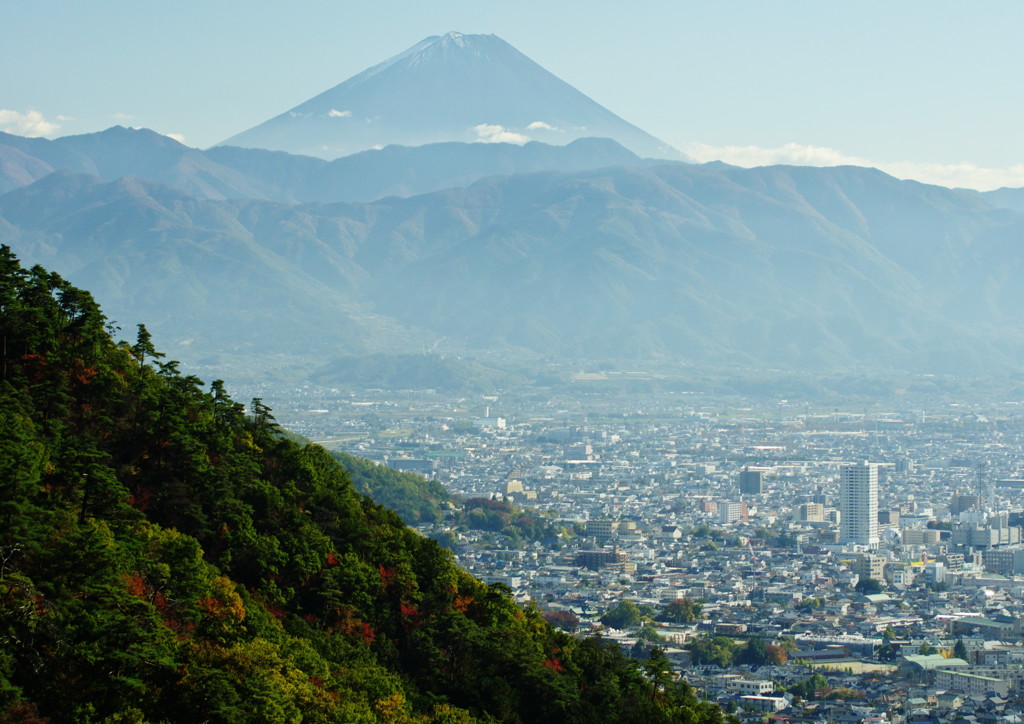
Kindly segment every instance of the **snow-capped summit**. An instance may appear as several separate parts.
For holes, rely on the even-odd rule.
[[[444,141],[525,143],[534,140],[561,146],[581,137],[609,137],[641,156],[681,159],[681,153],[614,114],[547,71],[495,35],[469,35],[453,32],[431,37],[278,116],[218,144],[280,150],[330,159],[392,144],[414,146]]]

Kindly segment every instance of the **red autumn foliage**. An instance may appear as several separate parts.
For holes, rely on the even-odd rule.
[[[381,580],[381,587],[386,590],[393,583],[396,572],[395,568],[388,568],[381,564],[379,566],[379,573]]]
[[[329,566],[335,566],[339,564],[339,559],[335,552],[329,552],[326,557],[326,564]]]
[[[153,489],[144,488],[141,486],[136,486],[132,495],[130,495],[127,501],[129,505],[144,513],[149,507],[154,495]]]
[[[206,612],[212,614],[218,614],[223,608],[223,603],[215,598],[211,597],[207,598],[201,598],[197,600],[197,606]]]
[[[155,592],[152,598],[152,602],[155,608],[162,614],[167,615],[170,611],[170,603],[167,597],[163,593]]]
[[[74,367],[72,373],[76,381],[83,385],[88,385],[93,377],[98,373],[96,369],[91,367],[86,367],[81,360],[75,360]]]
[[[130,595],[141,598],[147,596],[147,587],[141,575],[137,573],[130,576],[124,576],[127,591]]]
[[[564,610],[548,611],[541,614],[543,619],[551,625],[571,633],[576,631],[579,626],[579,618],[570,611]]]
[[[345,617],[338,625],[339,630],[346,634],[358,635],[365,643],[371,643],[376,639],[376,634],[372,627],[367,623],[353,617],[351,613],[347,611],[343,613]]]
[[[766,648],[766,653],[769,663],[776,665],[785,665],[788,659],[788,652],[783,648],[779,646],[769,644]]]
[[[563,672],[564,668],[558,659],[554,657],[548,659],[543,662],[542,666],[556,672]]]
[[[175,632],[175,639],[181,642],[189,641],[193,637],[196,626],[194,623],[183,624],[176,619],[163,620],[163,625],[170,630]]]
[[[286,612],[281,608],[270,605],[265,605],[266,610],[275,618],[279,620],[283,620],[286,616]]]
[[[46,372],[47,362],[45,355],[37,354],[26,354],[21,357],[22,366],[31,384],[36,384],[45,380],[47,376]]]
[[[40,715],[36,703],[21,701],[16,701],[11,703],[4,709],[0,711],[0,721],[18,722],[22,724],[48,724],[51,720]]]
[[[365,643],[372,643],[376,637],[376,634],[370,625],[364,622],[362,625],[362,638]]]

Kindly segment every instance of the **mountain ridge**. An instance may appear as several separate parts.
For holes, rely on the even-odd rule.
[[[1021,214],[993,208],[973,195],[895,180],[873,169],[745,168],[666,164],[484,178],[466,187],[371,202],[292,205],[255,200],[207,201],[146,182],[100,183],[65,173],[0,197],[2,232],[26,258],[56,266],[78,283],[90,282],[121,323],[147,311],[162,338],[225,349],[327,349],[341,341],[354,353],[403,353],[433,346],[442,337],[452,349],[577,358],[640,358],[812,369],[868,368],[933,371],[1016,369],[1024,334],[1015,311],[1024,300],[1010,280],[1022,265]]]
[[[552,170],[571,171],[610,165],[644,165],[644,161],[611,139],[581,138],[559,147],[534,141],[523,145],[503,143],[488,144],[442,143],[415,147],[395,146],[365,151],[331,161],[277,151],[220,146],[204,151],[191,148],[151,130],[114,127],[98,133],[64,137],[56,140],[30,139],[0,133],[0,194],[27,185],[58,169],[93,175],[110,182],[124,176],[150,178],[202,199],[259,199],[289,203],[354,201],[365,202],[390,195],[407,196],[468,184],[490,175]]]

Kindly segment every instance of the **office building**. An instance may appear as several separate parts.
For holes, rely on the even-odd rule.
[[[856,574],[862,579],[869,578],[881,581],[884,577],[884,568],[886,563],[886,559],[876,555],[860,553],[857,558],[851,565],[851,571]]]
[[[761,470],[745,469],[740,472],[738,484],[739,492],[744,495],[761,495],[763,491],[763,474]]]
[[[873,548],[877,547],[879,542],[878,525],[878,464],[864,462],[859,464],[844,465],[841,469],[840,490],[840,506],[842,513],[840,525],[840,543],[861,545]]]
[[[718,522],[725,524],[729,524],[737,522],[747,522],[749,514],[747,504],[744,502],[718,501]]]
[[[797,520],[803,522],[823,522],[825,519],[825,506],[819,503],[802,503],[797,510]]]

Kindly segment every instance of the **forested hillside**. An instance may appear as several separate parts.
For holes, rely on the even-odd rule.
[[[452,497],[440,482],[411,473],[399,471],[341,451],[335,451],[330,454],[344,467],[356,489],[376,502],[395,511],[403,521],[411,525],[422,523],[435,523],[443,520],[444,512],[452,503]]]
[[[662,658],[639,666],[597,640],[578,641],[548,627],[536,611],[518,608],[500,587],[489,587],[456,568],[445,550],[403,526],[397,516],[356,493],[345,470],[320,447],[294,443],[279,433],[268,409],[255,400],[248,415],[217,381],[207,388],[159,354],[141,327],[134,344],[113,341],[91,296],[41,268],[23,269],[7,247],[1,247],[0,263],[0,720],[28,722],[600,722],[718,722],[722,712],[670,681]]]

